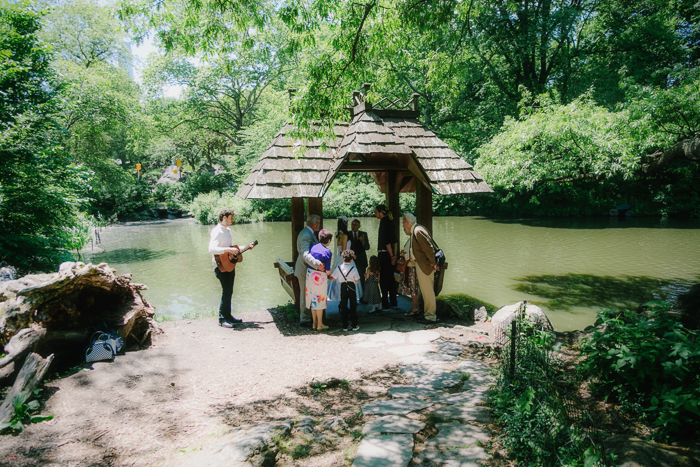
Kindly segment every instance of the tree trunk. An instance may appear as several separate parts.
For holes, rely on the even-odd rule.
[[[35,353],[31,353],[25,361],[14,384],[10,390],[0,408],[0,425],[11,420],[15,412],[15,404],[20,405],[25,403],[31,396],[35,387],[40,383],[53,359],[53,354],[45,359]]]
[[[671,148],[661,151],[657,151],[644,157],[642,161],[642,170],[646,173],[654,173],[658,172],[674,162],[681,160],[700,162],[700,135],[693,138],[684,140],[678,143]]]

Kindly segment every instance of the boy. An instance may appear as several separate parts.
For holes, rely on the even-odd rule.
[[[360,277],[356,267],[354,263],[355,255],[353,251],[348,249],[341,252],[340,255],[344,262],[337,267],[331,276],[340,283],[341,289],[341,295],[339,307],[341,314],[343,329],[347,333],[351,328],[348,322],[348,301],[350,306],[349,314],[353,331],[358,331],[359,327],[357,318],[356,285],[359,281]]]

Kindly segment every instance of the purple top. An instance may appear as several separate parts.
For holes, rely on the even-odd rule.
[[[310,250],[310,254],[316,259],[320,261],[325,264],[325,270],[330,271],[331,267],[331,263],[332,253],[330,250],[320,243],[313,246]]]

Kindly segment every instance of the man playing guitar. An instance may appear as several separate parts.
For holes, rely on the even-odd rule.
[[[240,249],[236,246],[233,246],[233,240],[229,226],[234,223],[234,211],[229,209],[224,209],[219,214],[219,223],[211,231],[208,251],[212,254],[212,262],[216,278],[220,281],[222,288],[222,293],[219,311],[219,325],[228,328],[233,328],[235,324],[243,322],[242,320],[233,318],[231,312],[231,302],[235,277],[235,268],[229,272],[222,272],[218,266],[217,261],[217,255],[223,255],[232,254],[235,258],[245,250],[254,248],[255,244],[252,243]]]

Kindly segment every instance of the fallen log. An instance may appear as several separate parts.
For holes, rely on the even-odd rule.
[[[0,426],[11,420],[15,412],[15,405],[21,405],[25,403],[33,393],[34,388],[40,383],[53,360],[53,355],[48,356],[46,359],[35,353],[30,353],[26,359],[12,387],[8,393],[4,401],[0,406]]]
[[[0,360],[0,385],[9,385],[26,354],[32,351],[44,356],[51,354],[56,355],[56,363],[62,366],[73,366],[84,358],[85,347],[94,329],[107,327],[116,331],[132,348],[150,344],[150,336],[159,329],[152,318],[156,310],[142,297],[141,292],[147,289],[144,285],[131,283],[131,275],[116,275],[116,271],[104,262],[98,265],[70,262],[61,264],[58,273],[31,275],[0,283],[0,346],[4,346],[7,355]]]
[[[35,351],[38,344],[46,334],[46,329],[38,327],[23,329],[12,337],[4,349],[6,355],[0,359],[0,382],[11,377],[14,373],[14,369],[20,365],[16,365],[16,363],[21,365],[29,351]]]

